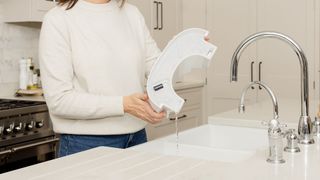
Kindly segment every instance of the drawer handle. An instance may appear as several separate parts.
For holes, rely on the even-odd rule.
[[[5,155],[12,153],[12,151],[10,150],[4,150],[6,151],[1,151],[0,154],[0,156]]]
[[[159,27],[159,30],[162,30],[164,25],[162,24],[164,24],[163,20],[164,22],[163,18],[164,20],[163,15],[163,2],[159,2],[159,3],[161,10],[161,27]]]
[[[182,119],[187,118],[187,115],[183,115],[177,118],[178,120]],[[175,118],[169,118],[170,121],[175,121],[177,119]]]
[[[261,82],[262,78],[261,80],[262,77],[261,72],[262,66],[262,62],[259,62],[259,82]],[[262,90],[262,88],[260,84],[259,86],[259,90]]]
[[[155,1],[154,2],[155,6],[156,4],[156,27],[154,27],[154,30],[159,30],[159,2]]]
[[[184,99],[185,103],[189,100],[185,99]]]
[[[59,140],[59,138],[55,138],[53,139],[52,139],[44,141],[31,144],[23,146],[17,147],[12,149],[12,152],[14,152],[26,149],[35,147],[47,144],[56,144]]]
[[[253,60],[251,63],[251,82],[255,81],[253,79],[253,67],[255,62]],[[253,86],[251,86],[251,89],[255,89],[255,87]]]

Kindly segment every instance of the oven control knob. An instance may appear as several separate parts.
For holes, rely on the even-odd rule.
[[[42,128],[44,124],[43,121],[44,120],[36,122],[36,128]]]
[[[4,134],[8,135],[12,133],[12,128],[10,127],[8,127],[4,129]]]
[[[22,129],[22,123],[19,123],[19,125],[14,127],[13,131],[16,132],[20,132]]]
[[[14,126],[14,124],[10,124],[9,127],[5,127],[4,130],[4,134],[8,135],[12,133]]]
[[[2,126],[0,126],[0,135],[2,135],[4,130],[4,127]]]
[[[34,122],[32,121],[31,123],[27,123],[26,126],[26,130],[30,131],[31,130],[34,128]]]

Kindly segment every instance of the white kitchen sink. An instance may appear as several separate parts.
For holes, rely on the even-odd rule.
[[[257,150],[262,150],[267,148],[268,143],[267,134],[267,130],[261,129],[238,127],[214,125],[204,125],[193,129],[182,132],[179,135],[179,144],[178,149],[176,143],[176,136],[172,135],[156,140],[131,148],[140,151],[153,152],[168,155],[174,155],[193,158],[211,160],[225,162],[238,162],[249,158],[255,154]]]

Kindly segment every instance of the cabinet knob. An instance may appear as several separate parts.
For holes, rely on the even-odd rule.
[[[33,129],[34,125],[34,121],[29,122],[31,123],[27,123],[26,127],[26,131],[27,130],[29,131]]]

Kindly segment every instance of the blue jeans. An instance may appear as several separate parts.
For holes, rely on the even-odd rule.
[[[94,148],[98,147],[103,146],[118,148],[124,149],[130,147],[147,142],[147,137],[145,129],[144,129],[134,133],[130,134],[118,135],[77,135],[61,134],[60,139],[59,157],[61,157],[69,155]]]

